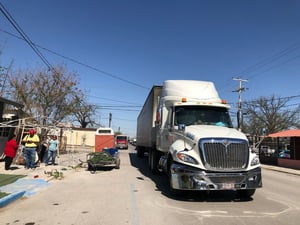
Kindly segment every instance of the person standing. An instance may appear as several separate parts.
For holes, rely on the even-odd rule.
[[[44,163],[47,157],[48,141],[48,137],[46,136],[42,139],[41,144],[41,149],[39,153],[39,160],[42,164],[43,161]]]
[[[8,139],[5,145],[4,151],[5,157],[4,162],[5,160],[5,170],[9,170],[18,149],[18,145],[16,141],[16,136],[17,135],[13,134]]]
[[[51,163],[52,165],[56,165],[55,161],[57,153],[59,142],[56,135],[53,135],[49,141],[48,144],[48,156],[45,162],[46,165],[49,165],[49,161],[51,157]]]
[[[29,169],[29,168],[33,169],[35,168],[36,154],[37,147],[40,141],[39,138],[40,137],[36,134],[34,129],[30,129],[29,132],[29,134],[24,137],[22,141],[25,145],[24,152],[25,165],[25,169]]]

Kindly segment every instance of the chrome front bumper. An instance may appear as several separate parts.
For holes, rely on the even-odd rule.
[[[226,173],[218,172],[209,172],[197,169],[184,165],[176,163],[173,163],[171,167],[171,184],[173,189],[184,190],[233,190],[254,189],[262,187],[261,167],[249,171],[235,172],[224,172]]]

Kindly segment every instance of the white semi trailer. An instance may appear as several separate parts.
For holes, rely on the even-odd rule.
[[[228,110],[230,106],[220,99],[213,82],[188,80],[166,80],[162,86],[153,86],[137,119],[137,134],[136,145],[138,157],[143,157],[145,152],[148,152],[148,157],[149,167],[153,173],[164,172],[168,175],[170,186],[170,190],[174,193],[184,190],[235,190],[241,195],[250,197],[254,194],[256,189],[262,187],[261,167],[258,157],[255,152],[251,150],[246,136],[233,127]]]

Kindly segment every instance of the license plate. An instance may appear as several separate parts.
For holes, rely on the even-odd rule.
[[[234,187],[234,183],[223,183],[222,185],[222,189],[226,190],[230,190],[234,189],[235,185]]]

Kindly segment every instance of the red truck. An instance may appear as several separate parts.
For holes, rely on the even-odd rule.
[[[117,135],[116,138],[116,148],[121,149],[128,149],[128,137],[125,135]]]

